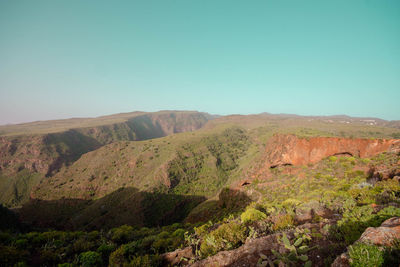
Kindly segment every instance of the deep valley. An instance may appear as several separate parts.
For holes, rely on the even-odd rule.
[[[354,263],[362,265],[365,251],[376,255],[368,261],[381,261],[386,266],[399,265],[400,245],[400,122],[370,118],[355,118],[344,116],[319,117],[271,114],[218,116],[192,111],[162,111],[153,113],[135,112],[94,118],[39,122],[16,125],[0,126],[0,201],[1,205],[0,262],[5,266],[271,266],[347,266]],[[388,240],[374,240],[368,236],[369,227],[380,227],[374,231],[385,231],[385,223],[394,229]]]

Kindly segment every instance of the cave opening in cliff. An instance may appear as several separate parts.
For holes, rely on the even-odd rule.
[[[353,154],[349,152],[341,152],[333,154],[333,156],[339,156],[340,157],[341,156],[346,157],[350,156],[351,158],[353,155]]]
[[[285,163],[283,164],[278,164],[270,166],[270,169],[273,169],[278,167],[293,166],[293,164],[289,163]]]

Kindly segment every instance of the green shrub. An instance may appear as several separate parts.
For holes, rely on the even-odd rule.
[[[201,255],[204,257],[210,256],[215,254],[219,251],[232,249],[238,247],[241,243],[245,241],[246,237],[246,228],[242,225],[233,221],[222,225],[215,230],[211,232],[205,236],[201,245],[200,248]]]
[[[28,242],[28,240],[26,239],[19,239],[15,241],[15,246],[19,249],[23,249],[27,248]]]
[[[349,190],[348,193],[355,199],[358,204],[370,204],[375,203],[375,199],[377,194],[376,191],[372,190],[369,190],[371,189],[366,187],[364,188],[354,188]]]
[[[373,267],[382,266],[384,262],[384,252],[378,247],[374,245],[371,245],[360,243],[357,244],[352,246],[351,245],[349,249],[350,261],[350,266],[359,267]]]
[[[79,255],[79,261],[82,267],[89,267],[102,265],[102,258],[100,254],[96,252],[92,251],[87,251],[89,252],[84,252]]]
[[[254,208],[248,208],[246,211],[241,214],[241,221],[244,223],[257,221],[266,219],[267,215],[264,213]]]
[[[354,165],[356,161],[356,158],[351,156],[352,157],[347,157],[347,161],[348,161],[352,163]]]
[[[133,226],[123,225],[117,228],[113,228],[111,231],[112,234],[111,239],[115,242],[119,243],[120,244],[126,243],[132,240],[134,233]]]
[[[94,231],[87,233],[87,236],[88,240],[93,241],[97,240],[98,238],[99,240],[100,235],[99,231]]]
[[[103,259],[104,260],[108,259],[109,255],[115,250],[115,245],[113,244],[102,244],[97,248],[97,252],[101,254]]]
[[[275,231],[285,229],[294,226],[294,220],[292,215],[288,214],[278,214],[273,218],[273,222],[272,229],[273,230]]]
[[[141,247],[144,249],[150,249],[153,243],[157,240],[157,236],[153,235],[148,236],[144,237],[141,241]]]
[[[395,207],[391,206],[390,206],[383,209],[378,212],[378,215],[383,216],[382,220],[385,220],[391,217],[400,217],[400,208]]]
[[[165,239],[169,237],[169,233],[167,231],[164,231],[160,232],[157,236],[157,238],[161,239]]]
[[[282,202],[282,206],[287,210],[291,210],[295,208],[297,206],[301,204],[301,201],[297,200],[298,199],[289,198],[287,199],[286,200]]]
[[[73,243],[72,248],[75,253],[78,253],[88,251],[94,248],[94,243],[90,241],[87,241],[85,238],[81,237]]]
[[[279,266],[283,265],[284,266],[296,266],[301,265],[307,267],[311,267],[312,263],[309,259],[306,253],[316,248],[316,246],[310,248],[307,244],[309,240],[305,239],[301,236],[307,237],[311,239],[308,235],[309,233],[299,231],[297,236],[291,244],[290,240],[289,240],[285,233],[283,233],[281,238],[278,237],[278,242],[280,242],[289,252],[282,254],[277,251],[273,249],[271,251],[277,259],[273,262]],[[265,265],[269,262],[265,262]]]
[[[157,239],[157,240],[153,242],[152,247],[155,252],[159,253],[163,253],[167,251],[168,251],[168,249],[172,244],[172,239],[168,238],[164,239]]]
[[[110,254],[109,261],[109,266],[121,266],[124,264],[125,260],[125,250],[124,246],[121,246]]]
[[[210,221],[198,227],[194,227],[194,230],[197,236],[201,237],[208,233],[208,229],[214,224]]]
[[[186,231],[183,229],[179,229],[175,230],[172,234],[173,237],[178,237],[176,238],[184,239],[184,235]]]
[[[337,157],[335,156],[331,156],[328,158],[330,162],[336,162],[337,161]]]
[[[396,193],[400,192],[400,185],[398,181],[391,179],[387,179],[389,180],[380,181],[375,184],[375,190],[378,192],[386,191]]]
[[[370,163],[372,161],[370,159],[366,158],[362,158],[361,161],[364,165],[365,163],[365,165]]]

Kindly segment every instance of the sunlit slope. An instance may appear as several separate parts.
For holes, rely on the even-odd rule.
[[[157,139],[137,142],[118,142],[107,145],[92,152],[87,153],[69,167],[42,182],[34,193],[34,198],[55,199],[63,197],[88,199],[102,197],[122,187],[133,187],[146,191],[156,191],[168,193],[212,196],[227,183],[230,174],[238,168],[241,159],[245,157],[252,142],[244,129],[237,127],[232,127],[207,134],[203,132],[193,133],[184,133]]]
[[[45,176],[50,177],[56,174],[59,170],[68,166],[79,159],[81,155],[99,148],[106,144],[127,140],[144,140],[166,136],[170,134],[196,130],[202,127],[212,117],[206,113],[165,111],[161,112],[141,114],[134,113],[108,116],[103,119],[99,118],[87,120],[79,119],[78,125],[75,120],[58,121],[53,125],[53,121],[37,123],[43,127],[37,127],[35,123],[15,126],[24,130],[24,134],[18,135],[0,136],[0,191],[2,195],[1,202],[10,206],[18,205],[28,199],[32,187]],[[61,130],[54,132],[53,126],[58,127],[58,123],[64,126]],[[10,129],[14,126],[5,126],[0,129]],[[103,124],[111,122],[111,118],[114,124]],[[66,128],[74,126],[79,128]],[[41,131],[47,133],[37,133]]]

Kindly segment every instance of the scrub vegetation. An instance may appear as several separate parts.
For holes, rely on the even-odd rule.
[[[310,138],[318,136],[356,138],[391,138],[400,132],[397,128],[384,125],[370,126],[357,121],[345,124],[339,121],[327,122],[325,118],[284,117],[269,115],[220,117],[206,122],[197,115],[178,120],[170,113],[162,113],[162,118],[175,127],[158,127],[157,123],[149,124],[147,116],[130,123],[128,118],[124,123],[137,131],[120,132],[117,126],[109,136],[100,130],[103,125],[96,125],[96,130],[78,130],[85,136],[92,135],[93,146],[74,147],[81,139],[62,134],[32,144],[28,135],[2,137],[9,146],[1,156],[0,185],[1,195],[0,262],[6,266],[159,266],[197,264],[205,264],[221,251],[237,253],[243,248],[265,241],[272,246],[253,255],[255,266],[329,266],[339,254],[347,251],[351,266],[398,266],[400,249],[398,240],[389,245],[381,246],[356,242],[368,227],[378,227],[387,219],[400,216],[400,155],[396,150],[379,153],[367,158],[341,153],[329,156],[317,162],[300,165],[283,164],[271,167],[266,162],[266,146],[273,135],[291,133],[303,138]],[[178,249],[186,251],[171,263],[167,253]],[[24,144],[13,142],[15,138],[24,140]],[[54,163],[54,157],[63,159]],[[32,131],[40,131],[35,126]]]

